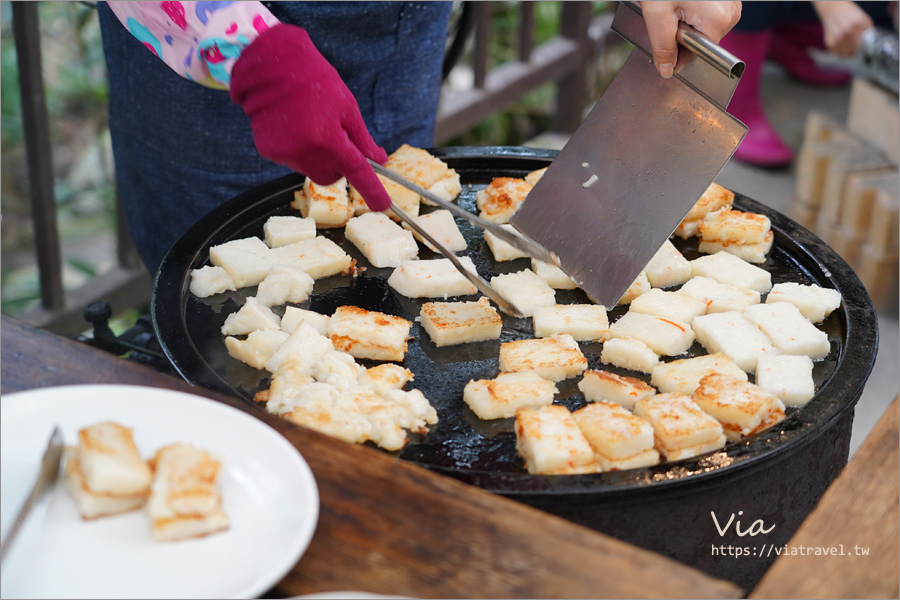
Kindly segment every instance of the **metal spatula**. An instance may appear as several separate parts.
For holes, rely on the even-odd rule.
[[[611,28],[636,46],[606,92],[559,154],[510,220],[516,229],[559,257],[561,267],[595,302],[612,308],[725,165],[747,132],[747,127],[725,111],[744,68],[744,63],[684,23],[679,25],[678,41],[696,56],[673,79],[663,79],[652,65],[649,40],[640,9],[631,2],[620,2]]]

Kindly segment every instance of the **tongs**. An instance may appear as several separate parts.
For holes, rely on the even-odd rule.
[[[379,164],[369,159],[370,164],[375,172],[418,194],[433,203],[460,217],[483,230],[492,232],[492,234],[536,259],[559,267],[559,260],[555,253],[549,251],[526,236],[510,231],[496,223],[491,222],[477,216],[456,205],[446,201],[440,197]],[[515,304],[506,299],[485,280],[476,273],[471,272],[463,266],[456,255],[436,240],[416,222],[392,201],[391,211],[451,262],[457,270],[473,283],[481,293],[497,304],[502,311],[514,317],[523,318],[524,314]]]

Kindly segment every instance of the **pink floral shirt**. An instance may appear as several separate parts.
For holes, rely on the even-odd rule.
[[[130,33],[180,75],[209,87],[220,89],[229,89],[231,70],[243,50],[264,31],[280,22],[259,2],[198,1],[194,2],[165,1],[161,2],[144,1],[139,2],[116,1],[108,3],[113,12]]]

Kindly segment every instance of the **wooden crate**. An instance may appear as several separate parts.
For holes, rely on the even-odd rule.
[[[898,196],[900,192],[900,172],[894,167],[873,172],[852,173],[847,179],[844,196],[840,212],[839,220],[844,228],[854,232],[857,238],[862,238],[868,235],[877,194]]]
[[[880,255],[868,244],[863,244],[860,253],[860,265],[856,272],[871,297],[877,311],[892,312],[896,313],[898,305],[898,286],[900,286],[900,261],[895,257],[890,259]]]
[[[898,110],[898,95],[864,78],[856,77],[852,84],[847,121],[848,129],[880,151],[895,164],[900,163],[900,110]]]
[[[898,231],[900,227],[900,191],[897,187],[887,188],[876,190],[870,218],[871,222],[867,234],[867,244],[871,247],[873,255],[880,257],[886,261],[898,259],[900,241]],[[894,180],[895,187],[897,182]]]

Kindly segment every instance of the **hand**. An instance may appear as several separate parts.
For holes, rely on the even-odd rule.
[[[741,13],[741,2],[731,1],[712,2],[700,1],[653,1],[640,3],[647,29],[652,50],[653,60],[660,75],[665,78],[669,78],[686,64],[692,56],[690,51],[679,53],[676,38],[678,23],[684,21],[702,33],[714,43],[718,43],[739,20]]]
[[[813,6],[817,13],[823,26],[824,40],[826,47],[837,56],[846,57],[853,56],[857,51],[863,32],[873,27],[873,20],[853,1],[830,1],[826,2],[816,1]]]
[[[321,185],[331,184],[343,176],[362,194],[371,210],[382,211],[390,207],[390,198],[366,159],[384,163],[388,159],[385,151],[374,142],[367,130],[356,101],[335,70],[315,48],[305,30],[289,24],[279,24],[265,31],[245,49],[232,69],[230,94],[233,101],[242,107],[250,120],[257,149],[262,156],[299,172]]]

